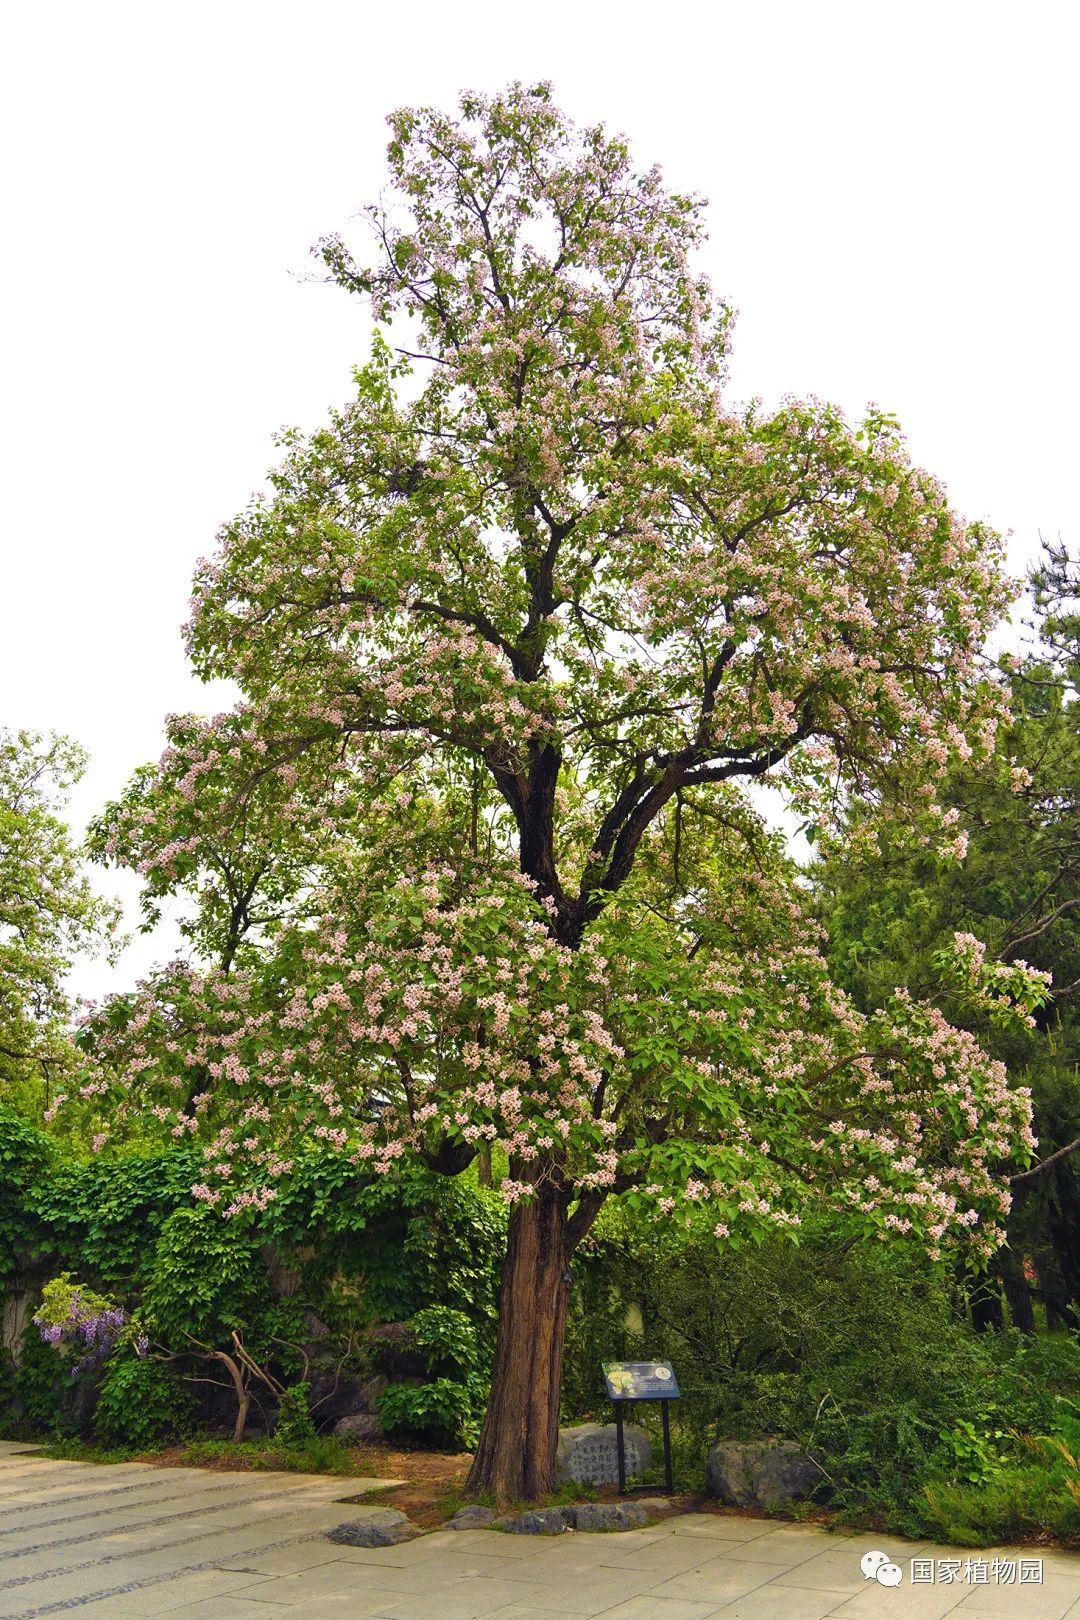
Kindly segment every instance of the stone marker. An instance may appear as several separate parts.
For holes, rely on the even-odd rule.
[[[725,1441],[711,1450],[706,1459],[707,1490],[725,1504],[745,1507],[766,1506],[807,1496],[823,1477],[821,1471],[795,1442],[762,1440],[754,1442]]]
[[[558,1478],[562,1481],[587,1482],[597,1485],[618,1483],[616,1426],[612,1424],[585,1424],[560,1430],[557,1457]],[[627,1479],[646,1470],[651,1466],[652,1455],[649,1437],[644,1428],[633,1424],[624,1424],[624,1442]]]

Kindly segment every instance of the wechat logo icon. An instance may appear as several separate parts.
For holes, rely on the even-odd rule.
[[[876,1580],[881,1586],[892,1587],[898,1586],[903,1579],[901,1567],[893,1562],[886,1553],[878,1550],[871,1550],[863,1555],[860,1565],[864,1578],[868,1580]]]

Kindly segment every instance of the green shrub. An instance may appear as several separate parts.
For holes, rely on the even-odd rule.
[[[975,1537],[984,1533],[967,1509],[965,1492],[997,1492],[1001,1482],[1016,1477],[1018,1497],[1037,1515],[1036,1473],[1049,1493],[1045,1527],[1069,1525],[1070,1499],[1059,1468],[1046,1485],[1046,1460],[1034,1458],[1022,1436],[1055,1433],[1069,1398],[1080,1398],[1080,1343],[1069,1333],[1030,1339],[1016,1332],[976,1333],[967,1320],[963,1294],[945,1272],[899,1245],[863,1246],[844,1251],[822,1238],[807,1237],[799,1251],[783,1243],[722,1253],[683,1234],[640,1235],[618,1218],[604,1219],[576,1259],[564,1397],[565,1418],[611,1417],[598,1374],[602,1359],[667,1358],[676,1368],[684,1395],[674,1409],[676,1470],[685,1488],[701,1487],[704,1456],[719,1439],[773,1435],[805,1445],[824,1471],[816,1495],[849,1519],[918,1536],[944,1533],[946,1519]]]
[[[305,1381],[284,1390],[279,1402],[278,1414],[273,1437],[276,1443],[287,1446],[308,1446],[317,1439],[317,1433],[309,1405],[310,1387]]]
[[[184,1430],[190,1420],[191,1399],[179,1380],[157,1361],[121,1351],[111,1357],[105,1368],[94,1414],[94,1428],[105,1446],[145,1450]]]
[[[429,1373],[464,1378],[475,1371],[480,1363],[481,1353],[478,1328],[463,1311],[436,1305],[418,1310],[409,1320],[408,1325],[416,1336],[416,1342],[424,1352]]]
[[[158,1232],[173,1210],[191,1204],[190,1186],[200,1175],[199,1149],[186,1145],[167,1148],[133,1148],[117,1156],[106,1154],[87,1160],[58,1156],[51,1174],[33,1188],[34,1209],[40,1225],[40,1251],[56,1256],[60,1264],[90,1277],[107,1292],[116,1291],[126,1294],[143,1286],[152,1263]]]
[[[1075,1459],[1071,1465],[1056,1460],[1048,1453],[1026,1462],[1014,1462],[979,1484],[932,1478],[925,1483],[917,1521],[923,1535],[960,1546],[983,1546],[1027,1540],[1048,1532],[1067,1544],[1080,1544],[1080,1502],[1070,1486],[1070,1477],[1075,1484]]]
[[[425,1306],[440,1305],[464,1312],[477,1329],[485,1354],[493,1350],[501,1263],[508,1210],[502,1197],[461,1177],[451,1179],[413,1166],[392,1178],[358,1179],[356,1168],[339,1155],[310,1148],[297,1154],[293,1174],[259,1222],[260,1237],[281,1252],[301,1255],[305,1290],[327,1324],[343,1334],[361,1324],[404,1321]]]
[[[84,1415],[87,1407],[78,1401],[77,1381],[71,1376],[70,1364],[57,1355],[55,1350],[43,1341],[36,1326],[31,1323],[23,1335],[18,1366],[13,1376],[14,1394],[13,1407],[23,1431],[32,1434],[45,1434],[59,1438],[75,1438],[87,1427]]]
[[[429,1380],[421,1384],[391,1384],[378,1399],[378,1414],[386,1430],[445,1446],[464,1447],[475,1445],[489,1389],[478,1328],[464,1312],[444,1306],[430,1306],[415,1313],[407,1322],[424,1357]]]
[[[397,1384],[389,1386],[380,1396],[377,1403],[379,1417],[387,1431],[448,1447],[465,1447],[474,1445],[478,1436],[482,1408],[478,1409],[476,1395],[467,1384],[447,1378],[439,1378],[420,1385]]]
[[[16,1410],[17,1384],[16,1371],[12,1354],[6,1346],[0,1346],[0,1439],[12,1440],[25,1439],[28,1427]]]
[[[949,1468],[943,1477],[933,1477],[924,1484],[921,1521],[924,1534],[966,1546],[983,1546],[1006,1540],[1028,1539],[1048,1531],[1066,1544],[1080,1545],[1080,1412],[1069,1402],[1060,1403],[1054,1432],[1039,1436],[1013,1434],[1018,1444],[1018,1456],[993,1468],[979,1481],[957,1476],[957,1468]]]
[[[43,1132],[8,1104],[0,1104],[0,1295],[16,1268],[17,1257],[39,1249],[47,1236],[47,1230],[39,1215],[37,1205],[42,1188],[50,1183],[55,1168],[56,1154],[54,1144]]]

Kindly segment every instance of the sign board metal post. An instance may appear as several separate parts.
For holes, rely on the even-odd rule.
[[[603,1372],[608,1393],[614,1405],[616,1430],[618,1481],[620,1495],[627,1494],[623,1407],[625,1403],[637,1403],[643,1401],[660,1401],[662,1422],[665,1486],[670,1493],[674,1490],[670,1434],[670,1400],[681,1395],[672,1367],[665,1363],[603,1363]],[[634,1486],[630,1490],[650,1490],[651,1486]]]

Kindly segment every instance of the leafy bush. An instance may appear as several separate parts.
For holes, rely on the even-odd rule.
[[[460,1447],[476,1444],[489,1385],[482,1371],[482,1352],[477,1328],[465,1313],[443,1306],[431,1306],[416,1312],[407,1324],[424,1356],[429,1380],[421,1384],[392,1383],[378,1399],[378,1414],[385,1428],[439,1444]]]
[[[1001,1477],[1009,1467],[1009,1433],[999,1428],[988,1428],[985,1418],[978,1423],[962,1417],[951,1428],[940,1435],[938,1445],[931,1459],[931,1467],[938,1466],[947,1474],[970,1484],[981,1486]]]
[[[129,1151],[82,1162],[17,1115],[0,1108],[0,1296],[16,1274],[24,1288],[48,1265],[78,1274],[83,1292],[116,1301],[173,1351],[186,1354],[193,1339],[229,1351],[234,1328],[257,1360],[288,1386],[301,1375],[302,1359],[280,1342],[304,1343],[310,1312],[330,1329],[334,1365],[350,1341],[357,1347],[346,1365],[354,1375],[366,1371],[359,1349],[367,1325],[409,1319],[428,1308],[445,1308],[472,1326],[473,1350],[447,1340],[443,1352],[432,1338],[433,1377],[456,1378],[475,1352],[475,1378],[493,1351],[499,1272],[506,1220],[506,1204],[467,1175],[454,1181],[414,1168],[394,1178],[360,1179],[355,1167],[314,1145],[298,1154],[296,1170],[276,1203],[260,1214],[227,1222],[190,1198],[200,1161],[190,1145]],[[42,1358],[40,1340],[29,1351],[20,1376],[10,1372],[0,1393],[0,1419],[23,1434],[88,1432],[95,1389],[76,1391],[57,1355]]]
[[[144,1286],[152,1266],[158,1234],[173,1210],[191,1205],[190,1185],[199,1178],[200,1153],[189,1145],[164,1149],[131,1149],[118,1156],[102,1155],[85,1161],[61,1156],[56,1159],[50,1175],[40,1180],[33,1189],[33,1208],[39,1224],[38,1251],[54,1257],[59,1264],[94,1278],[102,1288],[127,1294]]]
[[[56,1163],[55,1147],[45,1134],[9,1106],[0,1105],[0,1293],[6,1287],[21,1257],[39,1248],[46,1232],[38,1213],[36,1199],[41,1188],[49,1182]]]
[[[947,1274],[895,1245],[844,1250],[812,1237],[798,1253],[784,1244],[718,1254],[710,1244],[665,1234],[646,1245],[624,1224],[609,1219],[577,1258],[564,1408],[568,1417],[610,1416],[599,1383],[599,1360],[662,1356],[674,1362],[685,1396],[676,1409],[676,1456],[683,1486],[703,1486],[703,1458],[719,1439],[776,1435],[805,1445],[824,1470],[818,1495],[851,1519],[917,1535],[943,1534],[946,1522],[981,1535],[964,1493],[997,1491],[1000,1483],[1014,1476],[1033,1513],[1038,1499],[1035,1473],[1058,1506],[1046,1511],[1060,1527],[1071,1523],[1061,1467],[1032,1452],[1023,1436],[1054,1434],[1068,1398],[1080,1397],[1080,1343],[1070,1334],[1030,1338],[1013,1331],[975,1333],[966,1319],[963,1294]]]
[[[1010,1456],[998,1456],[973,1479],[967,1453],[924,1482],[919,1519],[924,1534],[965,1546],[982,1546],[1005,1540],[1025,1540],[1048,1531],[1065,1543],[1080,1544],[1080,1409],[1061,1400],[1054,1431],[1037,1437],[1013,1432],[1014,1450]]]
[[[119,1352],[109,1359],[102,1381],[94,1414],[95,1431],[105,1445],[140,1450],[147,1449],[184,1429],[190,1420],[191,1399],[177,1378],[155,1360]]]
[[[279,1400],[278,1416],[274,1428],[274,1442],[287,1446],[307,1446],[317,1439],[317,1433],[309,1405],[310,1387],[305,1381],[285,1389]]]
[[[386,1430],[433,1443],[457,1448],[474,1445],[478,1436],[482,1405],[478,1412],[475,1392],[465,1383],[446,1378],[439,1378],[419,1385],[398,1384],[389,1386],[378,1399],[378,1414]]]
[[[341,1333],[358,1324],[404,1321],[426,1305],[445,1305],[466,1314],[488,1346],[493,1348],[500,1271],[508,1213],[503,1198],[464,1177],[452,1179],[414,1167],[393,1178],[359,1179],[355,1168],[340,1156],[310,1148],[298,1154],[289,1182],[259,1221],[260,1237],[281,1252],[293,1252],[302,1266],[305,1290],[329,1325]]]
[[[475,1371],[480,1361],[480,1347],[477,1327],[464,1312],[444,1306],[431,1306],[420,1310],[411,1317],[408,1324],[415,1336],[417,1344],[424,1350],[429,1373],[465,1377]]]
[[[87,1400],[85,1394],[81,1400],[77,1380],[72,1376],[70,1363],[61,1358],[41,1337],[37,1327],[31,1324],[23,1335],[18,1361],[11,1380],[12,1389],[11,1422],[17,1425],[17,1432],[21,1438],[37,1433],[73,1439],[87,1428]]]

